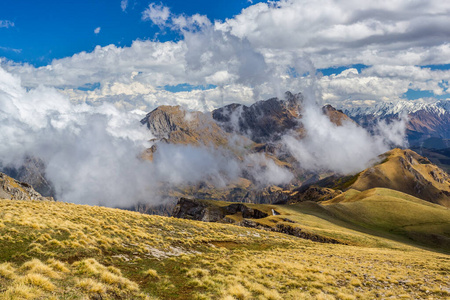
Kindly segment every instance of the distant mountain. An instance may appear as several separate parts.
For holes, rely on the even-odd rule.
[[[403,100],[396,102],[384,102],[374,106],[360,107],[345,109],[344,113],[350,117],[360,125],[372,131],[378,121],[383,120],[389,121],[393,119],[398,119],[405,115],[408,117],[407,132],[408,141],[412,145],[419,145],[428,138],[433,137],[443,139],[450,139],[450,100],[443,100],[430,103]]]
[[[7,167],[0,169],[3,172],[7,175],[19,181],[30,185],[40,194],[45,197],[55,197],[55,193],[53,185],[46,179],[45,170],[45,165],[43,161],[35,157],[27,157],[21,166],[16,168],[12,167]]]

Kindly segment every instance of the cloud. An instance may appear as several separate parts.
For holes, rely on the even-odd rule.
[[[11,52],[20,53],[22,52],[22,49],[18,49],[7,47],[0,46],[0,50]]]
[[[122,11],[123,11],[125,12],[128,6],[128,0],[122,0],[121,3],[121,7]]]
[[[99,34],[101,29],[101,27],[98,27],[94,29],[94,33],[97,34]]]
[[[303,139],[299,140],[288,134],[283,137],[283,141],[288,150],[299,163],[302,168],[312,171],[331,171],[343,174],[353,174],[362,170],[368,167],[373,163],[377,156],[389,150],[391,146],[407,146],[405,138],[406,124],[406,119],[394,121],[389,124],[383,122],[379,124],[377,134],[371,135],[364,129],[351,121],[344,122],[342,126],[338,126],[331,122],[329,118],[323,114],[320,108],[316,103],[315,92],[311,89],[306,93],[301,122],[302,122],[306,135]]]
[[[175,185],[194,184],[205,181],[218,186],[223,186],[229,182],[235,180],[241,171],[239,164],[224,152],[216,151],[212,148],[175,145],[160,145],[152,162],[142,160],[140,156],[149,145],[148,140],[153,138],[149,131],[138,122],[146,113],[138,110],[126,112],[117,110],[114,106],[104,103],[96,107],[85,104],[74,104],[54,88],[39,87],[29,90],[23,88],[19,79],[0,68],[0,125],[2,129],[0,133],[0,165],[20,167],[25,157],[30,155],[44,160],[46,178],[52,182],[59,200],[87,204],[99,204],[111,206],[130,206],[138,202],[155,204],[160,202],[160,187],[171,187]]]
[[[69,101],[68,97],[53,88],[41,86],[31,89],[24,88],[19,78],[0,68],[0,166],[20,167],[26,157],[32,156],[44,161],[46,178],[53,184],[58,200],[83,204],[129,207],[137,203],[160,204],[166,189],[180,186],[205,182],[217,187],[223,187],[237,180],[244,170],[253,174],[258,183],[263,185],[286,183],[292,179],[291,174],[263,156],[253,155],[244,158],[248,168],[229,150],[203,146],[159,144],[152,162],[141,159],[142,152],[153,144],[149,142],[153,137],[150,132],[138,122],[147,114],[142,110],[123,111],[110,104],[105,103],[95,106],[84,103],[77,104]]]
[[[450,35],[448,28],[450,4],[439,1],[418,1],[413,3],[406,0],[368,2],[356,5],[354,0],[336,1],[331,0],[305,1],[284,0],[276,2],[259,3],[243,10],[240,15],[226,21],[220,26],[226,26],[235,36],[247,38],[254,47],[281,57],[286,51],[293,51],[303,55],[309,55],[317,67],[321,68],[359,63],[370,65],[381,63],[386,59],[394,64],[422,64],[428,59],[427,50],[436,51],[444,45],[448,46],[447,39]],[[450,56],[433,58],[439,61],[448,61]],[[408,54],[418,53],[418,56]]]
[[[116,104],[121,98],[125,107],[131,108],[131,104],[135,99],[140,108],[164,103],[154,99],[163,99],[171,103],[188,102],[188,107],[199,108],[198,99],[206,99],[210,109],[231,101],[245,103],[282,95],[286,90],[301,91],[312,79],[301,72],[287,72],[294,69],[303,69],[297,62],[309,59],[315,67],[324,68],[362,63],[370,67],[356,74],[354,70],[319,78],[317,85],[324,101],[343,108],[351,104],[401,100],[408,89],[431,90],[438,96],[444,92],[439,82],[448,81],[449,71],[423,69],[417,66],[433,64],[450,64],[450,5],[443,1],[418,1],[413,3],[406,0],[380,1],[355,5],[353,0],[335,1],[329,0],[307,1],[281,0],[283,1],[253,4],[231,19],[210,21],[205,15],[174,14],[166,5],[151,3],[142,14],[142,19],[159,26],[162,32],[172,31],[182,38],[175,42],[144,41],[135,40],[130,47],[98,46],[91,52],[81,52],[70,57],[54,60],[50,65],[37,68],[27,64],[18,64],[3,61],[2,66],[7,70],[20,76],[24,86],[33,88],[42,84],[65,90],[74,101],[109,101]],[[167,93],[163,91],[163,86],[179,84],[202,85],[217,85],[214,91],[179,93]],[[122,94],[120,89],[108,90],[112,86],[131,86],[132,81],[146,87],[142,89],[131,88],[133,93]],[[100,88],[96,91],[76,91],[78,87],[99,82]]]
[[[171,13],[169,8],[160,4],[158,5],[154,3],[151,3],[147,9],[142,13],[142,20],[151,20],[155,25],[160,26],[164,26],[169,18]]]
[[[15,23],[11,21],[7,20],[0,20],[0,28],[7,28],[14,27],[15,25]]]
[[[246,170],[251,176],[257,184],[264,187],[271,185],[279,185],[286,184],[290,182],[294,179],[294,175],[290,171],[285,168],[278,166],[272,159],[268,159],[264,154],[260,153],[248,154],[244,159],[244,165],[246,166]]]

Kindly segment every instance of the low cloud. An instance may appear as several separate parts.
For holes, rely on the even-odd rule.
[[[101,30],[101,27],[98,27],[94,29],[94,33],[97,34],[99,34]]]
[[[159,204],[167,188],[207,182],[217,187],[223,187],[239,178],[244,171],[250,172],[260,185],[287,183],[292,179],[292,175],[263,156],[253,155],[244,158],[244,163],[229,151],[210,147],[197,147],[186,145],[159,144],[151,162],[141,158],[142,153],[153,144],[148,141],[154,137],[144,126],[140,126],[139,120],[145,116],[145,112],[140,110],[121,111],[106,102],[94,107],[85,103],[74,104],[64,95],[55,89],[41,86],[37,88],[27,90],[22,86],[19,78],[0,68],[0,165],[7,167],[20,167],[28,156],[35,157],[44,161],[46,178],[52,183],[58,200],[83,204],[129,207],[137,203]]]
[[[365,129],[350,121],[344,121],[341,127],[331,122],[327,116],[322,113],[321,108],[317,104],[314,91],[310,89],[305,96],[304,106],[301,119],[306,135],[303,139],[299,140],[290,135],[283,136],[283,141],[288,150],[299,163],[302,168],[313,171],[331,171],[343,174],[350,174],[358,172],[370,166],[379,155],[389,150],[393,146],[406,146],[407,144],[405,137],[406,127],[406,119],[402,119],[393,121],[389,124],[384,122],[380,123],[374,135],[369,134]]]

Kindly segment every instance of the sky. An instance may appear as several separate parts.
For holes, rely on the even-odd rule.
[[[285,92],[302,93],[302,121],[308,137],[300,141],[287,134],[281,140],[303,168],[312,171],[332,171],[344,174],[360,171],[371,164],[378,155],[388,150],[391,144],[405,146],[405,120],[384,124],[373,135],[351,122],[338,127],[323,115],[320,105],[329,103],[338,108],[375,105],[387,102],[416,101],[420,103],[447,99],[450,74],[450,2],[397,0],[383,1],[326,0],[236,1],[173,1],[156,2],[135,0],[29,1],[1,1],[0,9],[0,167],[22,167],[28,157],[36,157],[43,162],[46,179],[53,183],[57,200],[79,203],[125,207],[138,202],[161,203],[159,190],[169,186],[207,182],[219,187],[235,182],[243,174],[254,174],[258,185],[287,184],[295,176],[263,155],[250,153],[240,161],[225,149],[169,144],[159,146],[152,162],[141,159],[141,154],[154,143],[154,136],[139,121],[159,105],[179,105],[188,110],[208,111],[235,102],[250,105],[258,100],[285,96]],[[236,147],[245,147],[246,143],[235,138]]]
[[[381,102],[406,100],[423,101],[444,100],[450,98],[448,84],[450,73],[450,3],[446,1],[405,0],[379,1],[332,0],[228,1],[188,1],[170,0],[158,2],[138,0],[116,0],[44,1],[15,0],[0,3],[0,66],[21,79],[22,85],[27,88],[34,88],[41,85],[58,89],[76,103],[111,103],[119,108],[127,110],[137,109],[150,110],[161,104],[178,104],[194,110],[209,110],[233,102],[248,104],[275,96],[282,96],[285,91],[300,92],[313,83],[316,87],[318,102],[329,103],[339,108],[373,105]]]

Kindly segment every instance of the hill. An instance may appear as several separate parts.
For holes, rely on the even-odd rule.
[[[384,160],[378,164],[361,172],[349,188],[361,191],[367,190],[376,187],[383,187],[403,192],[428,201],[450,207],[450,177],[441,169],[434,165],[427,159],[410,150],[393,149],[382,156]]]
[[[385,236],[392,235],[403,237],[408,241],[414,241],[430,247],[439,247],[445,249],[450,252],[450,210],[443,207],[394,190],[382,188],[375,188],[361,192],[351,189],[344,193],[330,200],[322,202],[326,210],[335,216],[350,223],[369,229],[384,233]]]
[[[374,188],[385,188],[403,192],[418,198],[450,208],[450,176],[444,171],[432,163],[426,158],[409,149],[400,149],[396,148],[379,156],[379,162],[357,174],[345,176],[332,175],[309,185],[302,186],[294,191],[289,199],[284,202],[289,203],[302,201],[310,190],[316,189],[320,192],[313,198],[307,198],[306,200],[318,201],[331,199],[329,196],[325,199],[323,195],[333,195],[333,189],[337,192],[353,189],[359,191],[365,191]],[[326,192],[327,189],[331,189],[331,191]]]
[[[226,224],[210,223],[148,215],[115,209],[77,205],[57,202],[0,200],[0,298],[5,299],[320,299],[420,298],[443,299],[450,296],[449,281],[450,261],[447,255],[426,251],[355,231],[340,229],[332,223],[326,229],[324,221],[306,213],[297,215],[306,223],[330,231],[359,237],[359,242],[349,245],[318,243],[284,234]],[[293,219],[296,208],[287,208]],[[372,241],[368,246],[360,246],[367,240]]]

